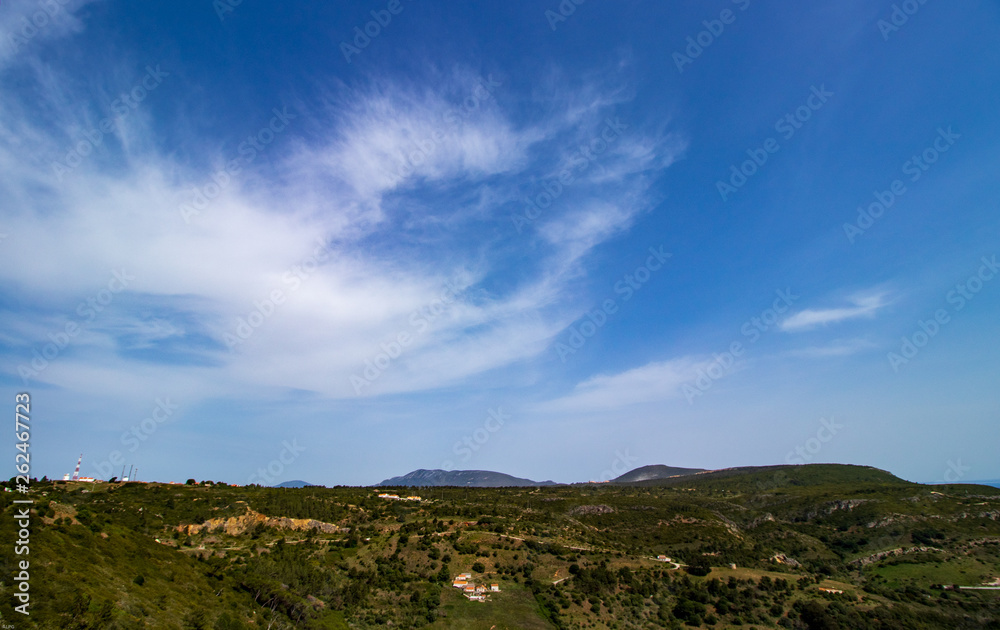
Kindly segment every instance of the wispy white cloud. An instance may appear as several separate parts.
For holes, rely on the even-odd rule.
[[[505,89],[503,81],[490,75],[483,77],[461,73],[445,80],[456,100],[449,100],[439,93],[420,90],[396,83],[383,83],[365,88],[358,88],[330,97],[329,116],[337,120],[333,132],[318,142],[310,142],[288,166],[290,171],[302,176],[331,179],[340,182],[361,201],[376,204],[389,192],[427,182],[464,181],[515,171],[525,164],[527,151],[532,144],[544,139],[546,130],[535,127],[516,127],[497,104],[498,93]]]
[[[576,385],[572,391],[565,396],[540,403],[534,408],[538,411],[578,413],[599,412],[626,408],[633,405],[665,400],[682,396],[681,386],[692,381],[699,368],[705,369],[711,362],[688,357],[654,362],[616,374],[594,376]]]
[[[888,304],[884,293],[866,295],[859,295],[849,299],[853,306],[848,306],[824,309],[806,309],[798,312],[783,320],[779,327],[783,330],[791,332],[810,329],[818,326],[833,324],[853,319],[874,317],[877,311]]]
[[[9,207],[3,230],[11,235],[0,252],[0,283],[28,292],[47,314],[7,312],[7,330],[35,331],[19,337],[37,345],[76,317],[74,307],[103,287],[112,269],[125,269],[136,278],[126,294],[183,306],[183,318],[168,309],[142,313],[121,302],[73,340],[73,357],[60,356],[36,378],[58,386],[114,393],[126,381],[164,375],[155,365],[158,349],[179,346],[200,363],[176,367],[179,384],[197,373],[199,382],[214,384],[219,395],[292,388],[310,390],[329,397],[355,396],[349,380],[401,333],[409,333],[414,341],[363,394],[370,395],[435,388],[538,355],[572,319],[579,306],[567,302],[568,288],[580,272],[577,262],[598,244],[629,228],[637,214],[649,206],[649,169],[665,168],[678,156],[676,143],[651,144],[639,133],[622,141],[607,163],[618,180],[612,183],[582,182],[593,202],[552,217],[537,234],[547,247],[535,255],[529,272],[517,285],[497,293],[478,286],[497,264],[491,251],[459,244],[444,255],[441,245],[416,234],[429,223],[406,214],[414,207],[426,208],[461,239],[465,222],[499,214],[521,185],[559,159],[566,134],[591,138],[608,112],[567,108],[530,124],[518,123],[500,103],[503,88],[462,73],[441,81],[437,95],[390,83],[345,91],[330,111],[295,110],[300,117],[264,159],[245,169],[212,204],[188,223],[177,210],[211,175],[176,163],[150,140],[158,121],[132,116],[128,142],[105,142],[99,151],[124,157],[113,166],[96,154],[59,183],[44,160],[26,161],[17,157],[18,143],[29,137],[40,155],[59,153],[75,129],[92,127],[91,115],[65,104],[89,101],[84,87],[59,79],[56,67],[37,74],[41,94],[52,95],[51,121],[33,121],[16,92],[0,96],[0,111],[11,113],[0,133],[0,163],[13,166],[5,186]],[[229,353],[222,341],[276,289],[287,298],[249,338]],[[437,300],[449,281],[459,289],[455,301],[416,335],[413,316]],[[404,255],[391,255],[369,245],[389,234],[417,244]],[[293,290],[287,273],[319,253],[324,257]],[[462,191],[472,210],[434,195],[452,188]],[[219,164],[218,146],[203,142],[201,163]],[[75,374],[82,361],[91,367],[91,377]],[[475,109],[463,105],[468,95],[478,95]],[[14,262],[31,258],[28,268]],[[198,148],[198,137],[184,142]]]
[[[82,8],[96,0],[64,0],[48,2],[38,2],[34,0],[9,0],[3,3],[3,9],[0,13],[0,71],[18,62],[33,59],[35,50],[47,43],[81,31],[85,28],[85,23],[74,14]]]
[[[847,340],[837,340],[825,345],[815,346],[811,346],[790,351],[787,355],[802,358],[818,358],[841,357],[849,356],[878,347],[876,344],[864,339],[851,339]]]

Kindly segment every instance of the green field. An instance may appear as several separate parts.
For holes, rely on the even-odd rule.
[[[469,601],[457,588],[446,588],[442,598],[440,611],[444,614],[440,619],[427,627],[436,630],[519,630],[547,630],[555,627],[541,616],[541,612],[532,592],[520,585],[504,582],[501,586],[502,592],[491,594],[490,601],[484,602]]]

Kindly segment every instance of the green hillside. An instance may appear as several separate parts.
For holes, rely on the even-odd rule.
[[[18,628],[201,628],[223,630],[254,628],[682,628],[999,628],[1000,590],[942,590],[941,585],[977,586],[1000,577],[1000,489],[971,485],[927,486],[905,482],[883,471],[855,466],[817,465],[722,471],[629,486],[613,484],[511,488],[423,488],[420,502],[379,498],[373,488],[270,488],[209,485],[35,483],[31,536],[31,616],[14,612],[15,536],[13,493],[2,493],[0,615]],[[474,583],[500,585],[484,602],[469,601],[451,582],[461,572],[472,572]]]

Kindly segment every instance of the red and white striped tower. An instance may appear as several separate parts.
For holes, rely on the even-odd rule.
[[[72,478],[73,481],[77,481],[79,478],[79,473],[82,460],[82,453],[79,458],[74,472]]]

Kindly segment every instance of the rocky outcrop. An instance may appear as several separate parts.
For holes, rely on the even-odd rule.
[[[840,500],[827,504],[827,512],[831,513],[838,510],[852,510],[856,507],[870,501],[870,499],[852,499],[848,500]]]
[[[921,552],[941,552],[942,550],[937,548],[920,546],[920,547],[901,548],[893,549],[872,554],[866,557],[857,559],[850,562],[849,565],[854,565],[865,566],[872,563],[889,557]]]
[[[774,562],[792,567],[798,567],[802,565],[796,560],[787,556],[783,553],[779,553],[769,558]]]
[[[323,533],[348,533],[351,529],[311,519],[295,519],[284,517],[268,517],[249,508],[247,513],[241,516],[224,518],[213,518],[201,524],[182,524],[177,527],[177,531],[186,535],[214,532],[219,532],[234,536],[241,535],[260,526],[269,528],[302,531],[316,530]]]
[[[872,501],[872,499],[850,499],[846,500],[840,500],[828,502],[816,509],[808,511],[804,513],[804,519],[810,521],[824,514],[829,515],[836,511],[841,510],[851,511],[858,506]]]
[[[569,513],[576,515],[585,515],[606,514],[615,512],[614,508],[610,507],[611,506],[600,504],[602,505],[583,505],[573,508]]]
[[[744,526],[748,529],[753,529],[765,523],[777,521],[771,513],[767,513],[764,515],[756,518],[751,521]]]

